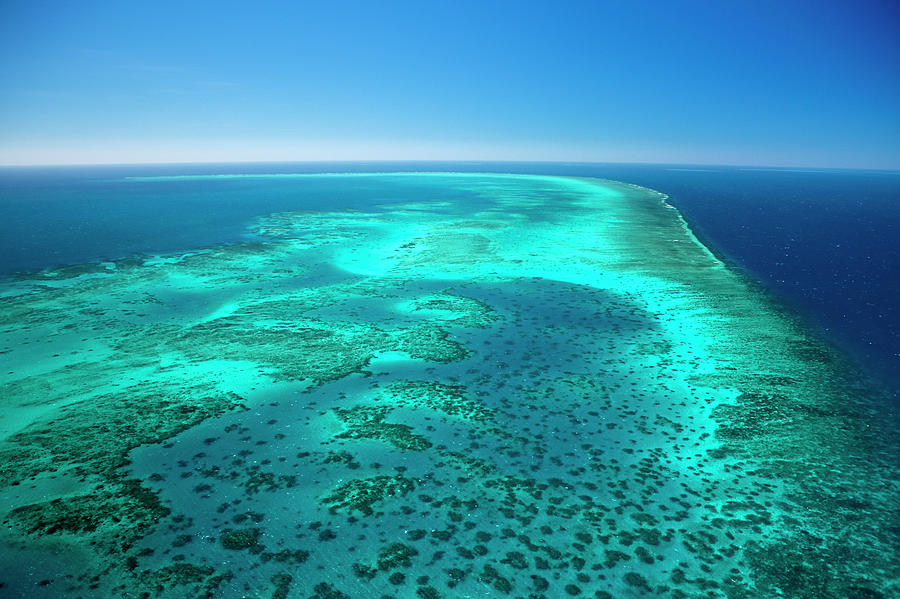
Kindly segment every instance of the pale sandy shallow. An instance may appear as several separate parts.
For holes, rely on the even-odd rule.
[[[879,413],[879,391],[859,378],[833,350],[812,336],[698,243],[662,193],[603,180],[511,175],[364,175],[387,195],[414,182],[423,197],[356,212],[277,213],[247,225],[262,240],[149,260],[134,259],[33,274],[7,284],[0,295],[2,370],[0,510],[4,520],[0,578],[9,596],[296,597],[888,597],[896,594],[896,433]]]

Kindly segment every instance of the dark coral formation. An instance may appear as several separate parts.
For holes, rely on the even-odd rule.
[[[431,444],[425,437],[411,432],[413,428],[407,425],[387,423],[383,421],[390,412],[390,408],[360,406],[350,409],[336,409],[336,416],[346,424],[347,431],[337,436],[341,438],[349,438],[353,439],[364,438],[378,439],[391,444],[400,449],[419,451],[429,448]]]
[[[415,488],[415,482],[411,479],[398,475],[396,476],[378,476],[351,480],[337,487],[326,497],[322,501],[331,511],[342,509],[349,512],[358,511],[365,515],[372,515],[374,511],[372,505],[396,495],[404,495]]]

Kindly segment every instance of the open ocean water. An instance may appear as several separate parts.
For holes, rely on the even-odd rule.
[[[897,173],[605,165],[433,163],[320,164],[9,168],[0,171],[0,253],[0,593],[0,597],[329,599],[552,598],[886,598],[900,595],[897,400]]]

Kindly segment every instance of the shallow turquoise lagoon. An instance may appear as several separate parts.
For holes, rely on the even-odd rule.
[[[894,422],[882,414],[884,391],[700,244],[662,194],[626,183],[565,177],[444,173],[225,177],[150,177],[119,180],[121,193],[164,198],[189,183],[209,185],[224,197],[255,193],[261,208],[218,242],[30,272],[3,281],[1,293],[0,511],[3,515],[0,593],[11,597],[435,598],[440,597],[888,597],[897,596],[897,460]]]

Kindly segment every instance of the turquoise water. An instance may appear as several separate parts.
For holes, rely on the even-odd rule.
[[[123,188],[122,179],[139,176],[224,173],[281,173],[371,171],[483,171],[597,177],[626,181],[663,191],[714,251],[770,291],[812,327],[851,354],[871,373],[900,389],[900,315],[895,300],[900,292],[900,246],[900,176],[895,172],[833,170],[747,169],[732,167],[678,167],[659,165],[492,163],[305,163],[289,164],[192,165],[0,169],[0,205],[5,217],[0,223],[0,272],[11,272],[144,253],[190,249],[243,239],[246,220],[271,212],[331,205],[366,209],[373,200],[359,184],[343,186],[337,194],[308,181],[302,194],[295,193],[289,180],[170,180],[166,185],[132,182]]]
[[[5,515],[0,566],[4,593],[24,597],[466,597],[888,597],[896,594],[896,429],[887,412],[887,392],[698,242],[662,193],[612,181],[551,176],[406,174],[296,177],[107,179],[106,207],[132,199],[129,209],[138,212],[156,197],[160,213],[133,226],[149,234],[120,238],[121,247],[171,237],[166,225],[191,234],[169,247],[146,248],[9,278],[1,291],[3,383],[0,507]],[[163,218],[166,198],[179,197],[185,221]]]

